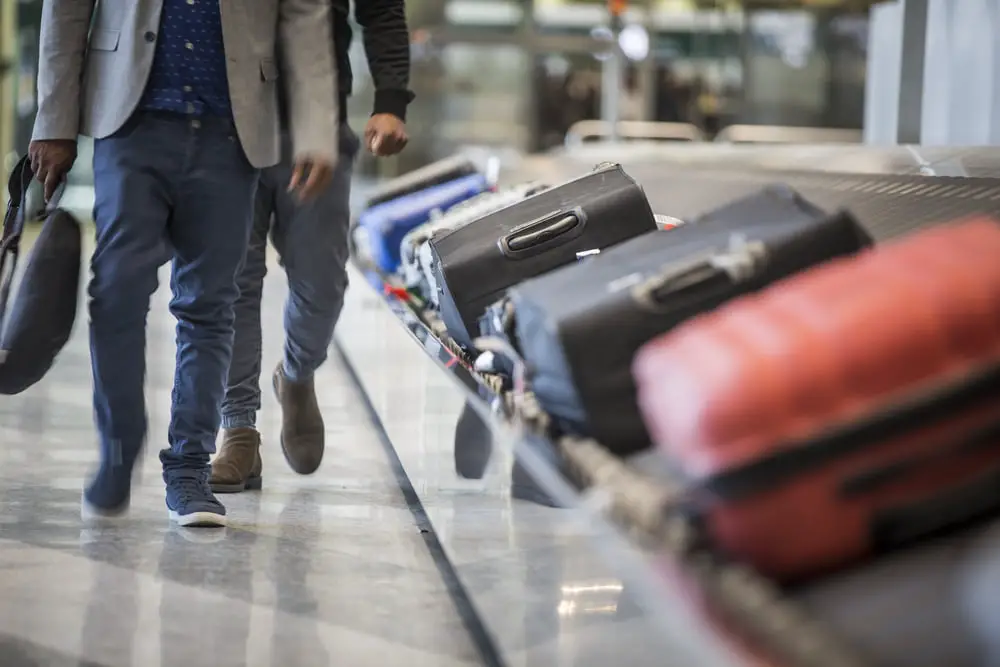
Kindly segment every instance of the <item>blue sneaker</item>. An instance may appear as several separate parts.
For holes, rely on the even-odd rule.
[[[81,506],[81,518],[86,521],[118,519],[125,516],[129,508],[132,477],[131,466],[102,464],[88,486],[84,491]]]
[[[190,527],[220,527],[226,525],[226,509],[216,498],[211,491],[208,482],[208,468],[204,470],[195,470],[185,469],[164,471],[164,480],[166,484],[166,503],[171,520],[181,526]]]

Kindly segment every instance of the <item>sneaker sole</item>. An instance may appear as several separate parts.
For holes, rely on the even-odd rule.
[[[127,517],[129,507],[127,502],[123,507],[113,510],[106,510],[98,507],[88,502],[84,496],[81,500],[81,518],[84,522],[93,523],[109,523],[119,521]]]
[[[210,487],[213,493],[229,494],[240,493],[244,491],[254,491],[262,489],[262,477],[249,478],[245,483],[228,484],[228,483],[210,483]]]
[[[196,512],[182,515],[172,510],[168,510],[169,518],[178,525],[186,527],[225,527],[228,523],[225,515],[218,514],[211,512]]]

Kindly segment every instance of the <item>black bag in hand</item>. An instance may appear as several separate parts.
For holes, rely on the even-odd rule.
[[[78,221],[63,209],[49,207],[40,233],[31,251],[16,293],[11,294],[25,221],[27,192],[34,175],[26,156],[16,165],[9,182],[9,202],[0,241],[0,394],[11,395],[21,393],[42,379],[52,366],[56,357],[70,337],[76,314],[79,294],[82,247],[82,233]]]

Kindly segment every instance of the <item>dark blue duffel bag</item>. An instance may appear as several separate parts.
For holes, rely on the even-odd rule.
[[[79,294],[82,247],[82,233],[78,221],[69,213],[52,205],[47,209],[41,231],[31,250],[16,292],[11,294],[27,212],[27,190],[33,178],[32,167],[25,156],[16,166],[9,181],[9,202],[0,240],[0,394],[11,395],[22,392],[43,378],[70,337],[76,314]]]

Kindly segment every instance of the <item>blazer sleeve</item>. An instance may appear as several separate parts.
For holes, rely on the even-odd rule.
[[[280,0],[279,29],[278,36],[282,51],[289,128],[295,157],[305,156],[322,157],[334,163],[338,156],[338,122],[336,69],[333,56],[329,0]]]
[[[96,0],[46,0],[42,4],[38,82],[38,109],[33,129],[32,140],[76,140],[79,133],[81,110],[81,84],[89,31]]]

